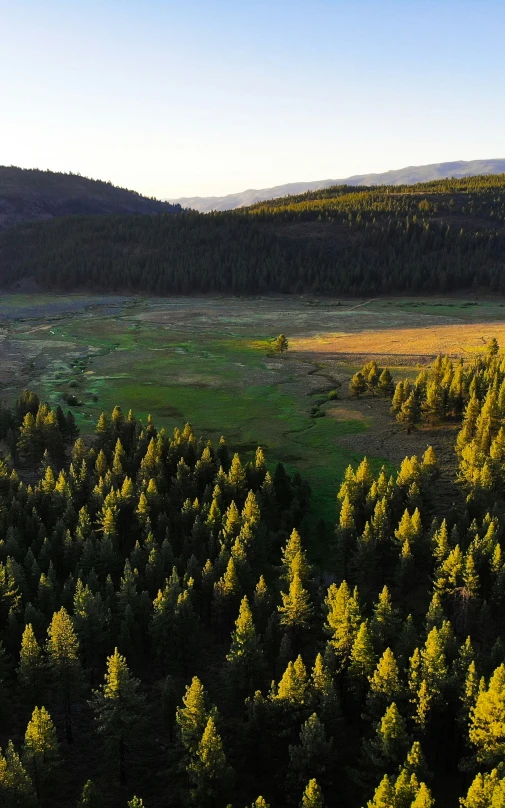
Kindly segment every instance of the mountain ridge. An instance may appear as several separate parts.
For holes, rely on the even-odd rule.
[[[108,182],[90,179],[77,174],[28,169],[12,166],[0,166],[0,231],[25,222],[45,220],[57,217],[73,215],[154,214],[179,212],[180,208],[164,201],[145,197],[137,192],[115,186]]]
[[[305,182],[294,182],[262,189],[248,189],[239,193],[208,197],[185,197],[167,200],[184,208],[189,208],[205,213],[215,210],[222,211],[251,206],[259,202],[285,196],[320,190],[336,185],[370,186],[375,185],[406,185],[453,177],[459,178],[476,175],[496,174],[505,173],[505,158],[492,158],[469,161],[456,161],[430,164],[419,166],[411,166],[380,173],[358,174],[342,179],[333,179]]]

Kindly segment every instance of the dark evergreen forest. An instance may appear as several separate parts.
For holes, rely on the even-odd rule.
[[[179,215],[66,217],[14,227],[0,235],[0,282],[5,288],[28,276],[47,289],[64,290],[83,288],[94,290],[184,294],[199,293],[242,294],[298,293],[366,295],[401,292],[418,293],[480,290],[505,291],[505,174],[453,180],[443,180],[419,185],[364,188],[341,186],[272,201],[227,213],[201,214],[189,211]]]
[[[324,572],[310,564],[310,536],[305,525],[311,490],[297,474],[288,475],[282,465],[270,469],[261,447],[246,464],[222,440],[215,446],[194,434],[189,424],[171,435],[118,409],[100,417],[92,441],[78,437],[73,415],[41,403],[35,393],[23,392],[14,409],[0,409],[0,434],[6,455],[0,466],[0,804],[9,808],[52,806],[159,808],[163,806],[347,808],[447,808],[502,808],[505,803],[505,561],[503,551],[505,516],[505,357],[494,342],[469,366],[441,357],[414,381],[393,383],[390,371],[369,363],[350,382],[355,395],[378,393],[392,398],[392,411],[411,430],[419,419],[462,421],[455,449],[455,506],[439,513],[437,491],[443,482],[435,451],[429,446],[422,457],[406,457],[396,474],[373,474],[367,459],[347,471],[339,492],[332,566]]]

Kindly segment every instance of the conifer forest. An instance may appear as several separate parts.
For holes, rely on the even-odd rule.
[[[85,2],[0,2],[0,723],[0,808],[505,808],[505,1],[331,0]]]
[[[384,403],[406,438],[425,424],[455,427],[450,466],[443,468],[432,445],[419,456],[408,454],[398,468],[374,471],[367,457],[347,469],[336,496],[336,521],[326,568],[312,563],[306,517],[313,492],[299,473],[271,463],[260,445],[248,461],[230,449],[225,437],[213,442],[184,425],[170,432],[119,407],[101,414],[91,435],[80,435],[73,411],[47,405],[28,389],[0,410],[0,684],[0,804],[6,808],[105,808],[220,807],[247,808],[502,808],[505,804],[505,544],[505,354],[492,338],[478,355],[466,360],[442,356],[407,379],[372,360],[349,377],[350,397]]]
[[[231,212],[202,214],[174,209],[159,215],[69,215],[42,222],[28,222],[0,233],[0,281],[5,288],[24,278],[32,279],[43,289],[122,291],[161,294],[231,293],[235,294],[310,293],[322,295],[373,295],[404,292],[420,294],[482,289],[504,293],[505,197],[505,174],[434,181],[415,185],[361,188],[340,186],[260,203]]]

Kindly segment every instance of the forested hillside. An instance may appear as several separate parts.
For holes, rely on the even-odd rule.
[[[254,204],[265,200],[322,189],[337,185],[364,186],[387,185],[410,185],[450,177],[458,178],[478,175],[503,173],[505,166],[505,159],[492,159],[488,160],[458,161],[416,166],[412,166],[380,173],[373,173],[351,176],[344,179],[333,179],[308,182],[294,182],[269,188],[248,190],[223,196],[207,197],[186,197],[172,200],[185,208],[191,208],[203,212],[230,210]]]
[[[0,462],[0,669],[1,701],[0,804],[9,808],[48,806],[159,808],[167,806],[281,808],[457,808],[502,808],[505,798],[505,664],[504,595],[505,357],[494,340],[470,366],[441,357],[412,383],[394,386],[390,372],[371,363],[350,381],[355,394],[393,395],[392,408],[411,429],[415,426],[414,410],[431,421],[463,420],[455,449],[459,464],[457,480],[444,478],[431,446],[422,457],[406,457],[396,474],[373,473],[367,459],[347,471],[337,496],[338,512],[331,567],[323,571],[310,564],[310,537],[304,527],[310,492],[298,475],[289,476],[281,465],[271,470],[260,447],[248,464],[230,452],[223,438],[216,447],[195,435],[189,425],[171,435],[118,409],[100,417],[92,443],[78,438],[73,416],[43,405],[33,393],[24,392],[14,410],[0,410],[0,437],[11,458]],[[457,506],[438,512],[438,490],[449,482],[457,493]]]
[[[145,197],[133,191],[114,186],[109,182],[93,180],[78,175],[31,169],[23,169],[13,166],[0,166],[0,231],[26,221],[50,219],[56,217],[80,214],[148,214],[178,212],[181,207]]]
[[[0,283],[6,288],[25,276],[35,279],[43,288],[62,289],[82,288],[184,294],[200,292],[237,293],[300,293],[366,295],[399,292],[419,293],[477,289],[505,291],[505,175],[438,181],[421,185],[380,187],[359,190],[345,185],[276,200],[235,212],[203,215],[188,211],[180,216],[134,217],[71,217],[14,228],[0,235]]]

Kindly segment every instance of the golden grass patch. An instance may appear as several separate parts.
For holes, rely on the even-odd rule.
[[[326,415],[340,421],[358,420],[359,421],[367,422],[372,419],[364,413],[356,409],[344,406],[337,406],[325,407]]]
[[[455,356],[469,357],[485,350],[486,345],[493,336],[501,345],[505,345],[505,321],[482,323],[444,325],[382,330],[370,330],[353,333],[330,332],[312,337],[290,339],[290,346],[292,350],[311,353],[336,353],[348,355],[383,355],[411,357],[432,357],[440,353]]]

